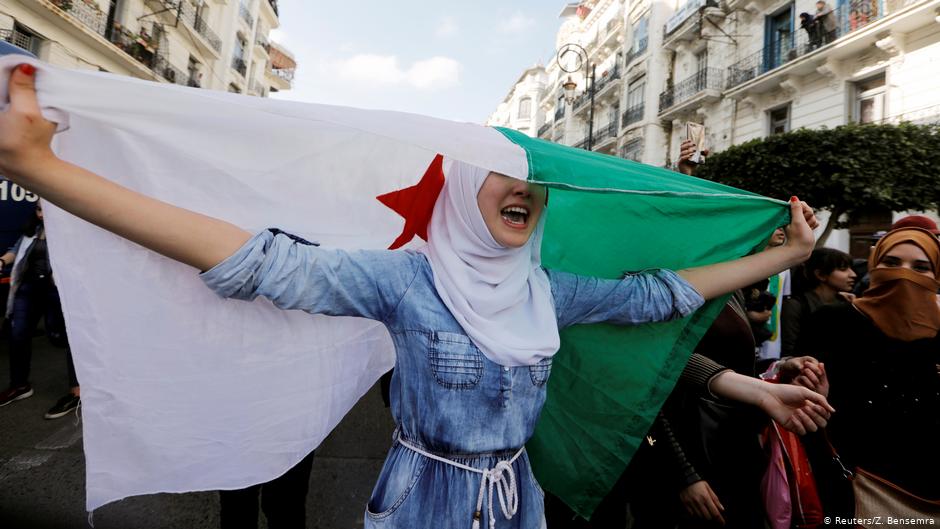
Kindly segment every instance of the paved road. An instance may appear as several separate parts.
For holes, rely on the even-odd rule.
[[[84,507],[84,462],[80,424],[74,415],[51,421],[42,419],[45,411],[68,390],[64,351],[50,345],[44,337],[34,339],[32,380],[36,394],[31,398],[0,408],[0,529],[85,529],[89,527]],[[366,395],[316,452],[307,503],[308,529],[340,529],[362,527],[362,513],[390,443],[393,424],[376,388]],[[94,511],[94,529],[214,529],[218,527],[218,494],[209,493],[161,494],[130,498]],[[9,381],[8,341],[0,338],[0,384],[5,388]],[[262,515],[260,527],[266,528]]]

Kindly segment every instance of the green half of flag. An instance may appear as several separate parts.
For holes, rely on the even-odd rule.
[[[529,164],[529,179],[551,188],[541,260],[546,267],[598,277],[617,278],[625,273],[658,268],[679,269],[705,265],[741,257],[762,248],[774,229],[790,222],[787,203],[656,167],[534,139],[511,129],[499,129],[505,136],[525,150]],[[588,518],[626,468],[695,347],[720,310],[725,300],[713,300],[689,317],[677,321],[636,326],[582,325],[562,330],[562,347],[554,359],[547,398],[533,438],[526,447],[536,475],[543,488],[559,497],[584,518]]]

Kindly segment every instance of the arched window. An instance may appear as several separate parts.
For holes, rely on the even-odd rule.
[[[517,117],[520,119],[531,119],[531,97],[524,97],[519,101],[519,105]]]

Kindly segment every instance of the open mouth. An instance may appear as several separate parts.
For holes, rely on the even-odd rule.
[[[501,217],[509,226],[517,228],[522,228],[526,226],[529,215],[529,212],[527,208],[519,206],[509,206],[501,210]]]

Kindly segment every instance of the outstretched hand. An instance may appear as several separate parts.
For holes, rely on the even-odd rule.
[[[764,394],[758,403],[759,407],[779,424],[786,429],[800,435],[815,431],[826,426],[831,413],[835,411],[829,404],[824,396],[807,388],[793,385],[767,383]]]
[[[0,172],[19,183],[17,176],[41,160],[54,156],[50,146],[57,125],[43,118],[36,94],[35,85],[35,67],[24,63],[14,68],[9,79],[9,108],[0,114]]]
[[[812,231],[820,225],[813,210],[806,202],[801,201],[795,196],[790,198],[791,223],[785,228],[787,236],[784,246],[797,256],[801,257],[800,261],[808,259],[815,246],[815,237]]]

